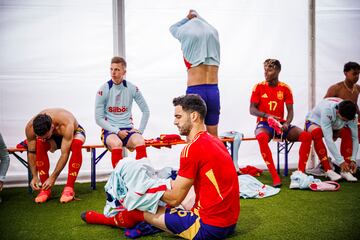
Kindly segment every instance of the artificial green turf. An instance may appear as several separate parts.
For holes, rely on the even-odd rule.
[[[342,188],[337,192],[315,192],[308,190],[289,190],[289,177],[282,177],[283,185],[279,194],[272,197],[261,199],[241,199],[241,212],[235,234],[229,239],[314,239],[318,240],[325,239],[345,240],[352,239],[360,239],[360,183],[340,182]],[[26,188],[18,188],[4,189],[1,195],[3,201],[0,205],[0,239],[4,240],[19,239],[53,240],[60,239],[92,240],[107,239],[125,239],[122,230],[105,226],[89,225],[83,222],[79,216],[82,211],[92,209],[102,211],[105,201],[103,187],[105,183],[98,183],[95,191],[91,190],[89,183],[75,185],[76,193],[80,200],[65,204],[58,203],[63,186],[55,186],[51,200],[44,204],[37,204],[33,202],[35,194],[29,195]],[[154,235],[141,238],[144,239],[176,239],[168,233],[159,233]],[[267,184],[271,183],[270,176],[266,173],[258,179]]]

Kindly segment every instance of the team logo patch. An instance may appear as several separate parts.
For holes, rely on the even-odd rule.
[[[328,117],[331,122],[332,120],[332,116],[328,115],[326,116]]]
[[[36,166],[38,167],[42,167],[44,164],[44,162],[40,161],[36,161]]]
[[[262,98],[268,98],[268,96],[265,92],[261,97]]]
[[[73,163],[72,166],[74,168],[80,168],[80,164],[78,163]]]
[[[279,100],[283,100],[284,96],[283,92],[282,91],[278,91],[277,93],[277,97]]]
[[[98,95],[101,96],[103,95],[103,92],[102,91],[98,91]]]

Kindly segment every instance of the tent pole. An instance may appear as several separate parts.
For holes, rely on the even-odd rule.
[[[125,15],[124,4],[124,0],[113,0],[113,46],[114,56],[121,56],[125,58]]]
[[[316,0],[308,0],[308,25],[309,23],[308,30],[308,44],[309,48],[308,63],[309,72],[308,79],[308,111],[312,110],[315,106],[316,102],[316,30]],[[315,167],[315,157],[314,150],[312,147],[310,154],[310,159],[309,164],[311,168]]]

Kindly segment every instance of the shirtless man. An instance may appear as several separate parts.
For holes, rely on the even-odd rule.
[[[170,31],[173,36],[180,41],[184,59],[187,69],[187,94],[199,94],[205,102],[207,107],[207,114],[205,120],[206,128],[209,133],[215,136],[218,136],[218,127],[220,111],[220,98],[218,86],[218,72],[220,61],[220,51],[219,38],[217,30],[202,18],[199,15],[196,11],[190,10],[187,17],[176,23],[170,27]]]
[[[349,100],[357,104],[358,98],[360,91],[360,87],[357,83],[359,79],[360,66],[358,63],[354,62],[349,62],[344,65],[344,69],[343,71],[345,76],[345,80],[339,82],[329,87],[329,88],[324,98],[332,97],[336,97]],[[357,112],[359,115],[359,109],[357,106]]]
[[[67,163],[71,150],[72,152],[68,166],[69,166],[67,183],[60,198],[60,202],[64,203],[72,201],[75,197],[74,184],[82,163],[82,154],[81,149],[86,137],[84,129],[80,126],[74,116],[67,110],[59,108],[52,108],[43,110],[29,121],[26,126],[25,131],[28,144],[28,159],[29,165],[32,175],[32,180],[30,184],[33,190],[41,190],[35,199],[35,203],[45,203],[50,197],[51,193],[51,189],[59,175]],[[49,151],[53,152],[59,148],[61,151],[61,155],[52,174],[49,176],[49,159],[47,153]],[[41,185],[38,182],[40,177]]]
[[[349,62],[344,65],[344,69],[343,71],[345,76],[345,80],[339,82],[329,87],[329,88],[324,98],[337,97],[345,100],[349,100],[356,104],[357,108],[357,113],[359,116],[359,108],[357,104],[360,91],[360,87],[357,83],[359,79],[360,65],[355,62]],[[349,138],[351,134],[348,127],[346,127],[337,133],[340,133],[335,136],[337,138],[344,134]],[[344,154],[347,150],[346,149],[347,142],[345,141],[341,146],[341,150]],[[360,128],[358,125],[358,129],[360,132]],[[360,143],[360,136],[359,141]]]

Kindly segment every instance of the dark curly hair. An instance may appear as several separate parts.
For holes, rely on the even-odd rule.
[[[199,113],[201,119],[204,120],[207,112],[207,108],[205,103],[203,99],[197,94],[188,94],[173,99],[173,105],[176,106],[180,105],[183,109],[184,111],[189,112],[193,112],[195,111]]]
[[[339,112],[340,115],[348,120],[354,120],[357,111],[356,104],[349,100],[344,100],[338,104],[338,108]]]
[[[33,127],[34,131],[37,136],[42,136],[46,134],[51,128],[52,122],[52,120],[50,116],[46,114],[39,114],[34,118],[33,123]]]

